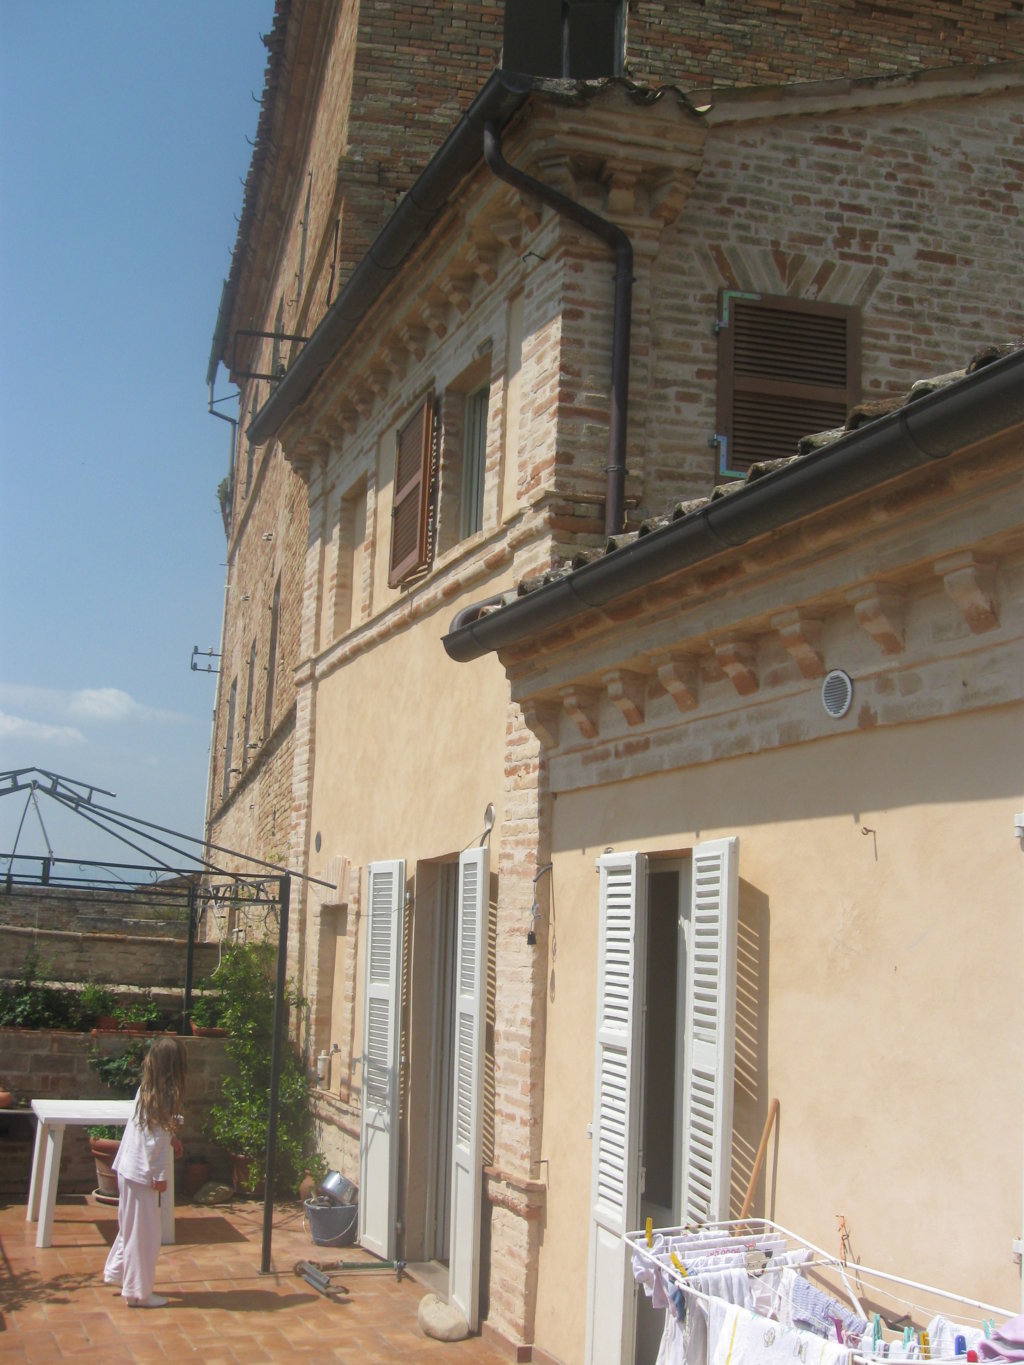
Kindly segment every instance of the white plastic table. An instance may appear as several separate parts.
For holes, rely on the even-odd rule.
[[[124,1125],[131,1119],[135,1100],[76,1099],[72,1100],[31,1100],[31,1107],[37,1122],[28,1206],[26,1220],[38,1222],[36,1246],[40,1248],[50,1247],[64,1131],[66,1125],[87,1126],[106,1124]],[[167,1190],[161,1194],[161,1210],[162,1244],[174,1244],[174,1175],[172,1161],[169,1165]]]

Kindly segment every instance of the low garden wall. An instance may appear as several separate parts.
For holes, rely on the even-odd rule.
[[[122,1033],[85,1034],[60,1030],[0,1028],[0,1078],[14,1095],[13,1107],[20,1110],[32,1099],[108,1098],[113,1096],[88,1063],[94,1049],[108,1056],[124,1051],[130,1040]],[[222,1095],[223,1080],[230,1070],[223,1038],[186,1037],[182,1039],[188,1052],[188,1078],[183,1129],[180,1134],[186,1157],[201,1152],[208,1156],[215,1179],[229,1178],[228,1156],[203,1136],[209,1109]],[[27,1202],[35,1128],[29,1115],[0,1109],[0,1194]],[[97,1183],[85,1128],[67,1127],[64,1138],[59,1189],[62,1193],[91,1191]]]
[[[94,981],[115,984],[129,983],[139,987],[184,988],[187,949],[185,940],[168,937],[142,936],[126,932],[87,932],[23,927],[0,923],[0,975],[9,979],[19,978],[29,963],[36,961],[40,976],[65,983]],[[195,943],[193,977],[196,982],[209,977],[218,965],[219,951],[217,943]]]

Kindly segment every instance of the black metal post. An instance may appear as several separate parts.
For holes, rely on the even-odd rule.
[[[290,873],[279,879],[279,902],[280,918],[277,953],[277,968],[273,1023],[273,1030],[265,1179],[265,1199],[262,1246],[261,1274],[269,1273],[271,1268],[271,1249],[277,1138],[277,1117],[282,1037],[285,1024],[285,994],[287,967],[287,947],[290,892]]]
[[[182,1036],[189,1032],[189,1023],[191,1015],[195,941],[197,929],[197,888],[194,882],[189,886],[188,901],[188,911],[189,921],[187,945],[186,970],[183,1010],[179,1032]]]

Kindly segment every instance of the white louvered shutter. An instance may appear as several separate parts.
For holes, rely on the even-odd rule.
[[[394,1259],[397,1200],[401,981],[405,878],[405,860],[370,864],[368,875],[368,924],[366,945],[360,1160],[359,1232],[361,1245],[385,1259]]]
[[[639,1211],[640,1022],[636,1005],[640,995],[639,978],[644,966],[646,859],[641,853],[605,854],[598,861],[600,875],[598,985],[592,1168],[592,1191],[588,1271],[586,1362],[591,1365],[631,1358],[634,1308],[633,1283],[625,1251],[624,1234],[635,1226]]]
[[[735,837],[698,844],[693,853],[692,948],[689,957],[687,993],[686,1081],[683,1128],[684,1161],[682,1218],[685,1223],[722,1220],[729,1217],[733,1104],[738,900],[738,841]]]
[[[454,1100],[450,1230],[449,1301],[459,1309],[474,1332],[479,1324],[479,1277],[482,1182],[482,1108],[489,888],[489,852],[485,846],[461,854],[459,869],[453,1094]]]

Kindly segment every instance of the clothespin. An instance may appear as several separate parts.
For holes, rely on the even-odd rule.
[[[927,1330],[922,1330],[920,1334],[919,1341],[921,1348],[923,1359],[931,1359],[930,1341],[930,1337]]]
[[[990,1339],[994,1328],[994,1319],[983,1319],[983,1327],[986,1339]]]
[[[873,1351],[877,1351],[877,1347],[883,1338],[882,1322],[880,1314],[876,1312],[873,1316],[873,1329],[872,1333],[873,1347]]]
[[[670,1259],[673,1266],[682,1276],[686,1277],[688,1273],[685,1266],[681,1261],[674,1249],[670,1254]]]
[[[653,1219],[649,1216],[646,1220],[645,1230],[646,1238],[646,1243],[649,1249],[653,1246]]]
[[[910,1325],[905,1325],[903,1333],[903,1346],[906,1347],[911,1344],[913,1337],[913,1331]]]

